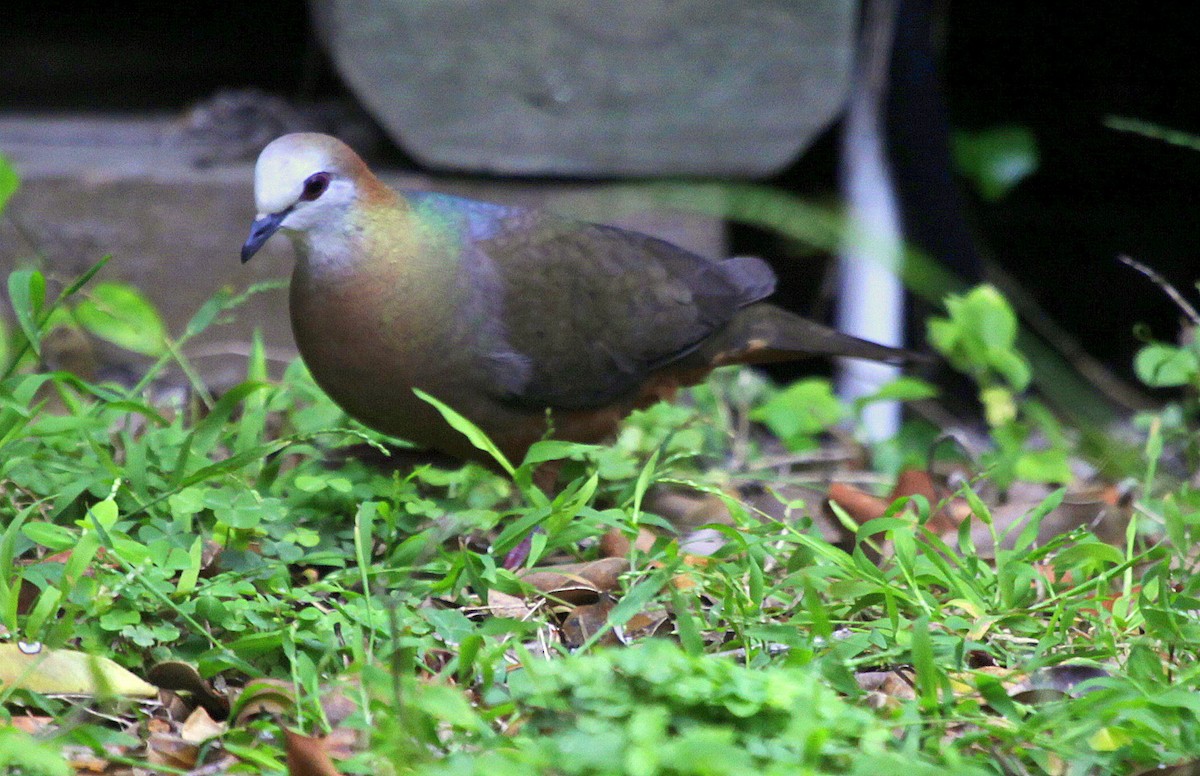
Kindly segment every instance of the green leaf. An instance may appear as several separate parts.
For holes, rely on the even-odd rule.
[[[1134,370],[1140,380],[1152,387],[1171,387],[1191,384],[1196,381],[1200,370],[1200,360],[1192,349],[1176,347],[1162,343],[1152,343],[1140,349],[1134,360]]]
[[[989,363],[1000,376],[1017,392],[1025,390],[1030,384],[1032,377],[1032,372],[1030,366],[1023,356],[1014,350],[1003,350],[989,353]]]
[[[515,468],[506,457],[484,432],[469,420],[441,401],[419,389],[414,388],[413,392],[421,399],[430,404],[441,413],[443,417],[450,426],[464,435],[477,448],[492,456],[511,477],[515,472]]]
[[[959,131],[954,133],[952,140],[952,150],[955,163],[961,173],[973,183],[977,191],[985,200],[994,201],[1001,199],[1015,186],[1038,169],[1039,161],[1036,138],[1030,129],[1020,126],[999,126],[976,132]]]
[[[969,291],[966,298],[970,313],[970,322],[979,338],[989,350],[1011,348],[1015,342],[1017,331],[1017,318],[1011,307],[1003,296],[994,286],[983,284]]]
[[[586,444],[554,439],[537,441],[531,446],[522,463],[522,467],[544,462],[576,457],[603,450],[603,446],[591,444]]]
[[[197,451],[207,453],[216,443],[227,422],[237,408],[258,392],[270,388],[270,383],[246,381],[225,392],[204,418],[195,427],[195,435],[193,443]],[[242,447],[237,452],[243,452],[248,448]]]
[[[672,586],[671,590],[672,600],[671,606],[675,615],[676,627],[680,642],[689,655],[694,657],[702,654],[704,643],[696,617],[692,613],[689,603],[677,589]]]
[[[82,300],[75,308],[75,315],[80,324],[93,335],[131,351],[152,356],[159,356],[165,351],[167,333],[165,325],[156,308],[134,286],[110,281],[97,284],[86,299]]]
[[[478,729],[484,727],[482,722],[470,703],[459,689],[446,684],[421,684],[415,698],[415,703],[419,704],[420,708],[433,717],[455,727],[471,729]]]
[[[35,354],[40,357],[40,332],[38,319],[45,301],[45,279],[40,271],[30,269],[11,272],[8,279],[8,290],[11,303],[19,325]]]
[[[41,522],[31,522],[24,525],[21,531],[29,540],[54,552],[58,552],[74,546],[79,540],[78,532],[56,524]]]
[[[118,506],[111,496],[91,506],[86,517],[78,523],[86,530],[91,529],[97,524],[104,530],[111,530],[118,520],[119,512]]]
[[[359,581],[365,594],[369,595],[371,590],[368,572],[370,568],[374,531],[374,521],[379,512],[378,502],[368,501],[360,504],[354,519],[354,543],[356,564],[359,570],[360,577]],[[368,607],[367,612],[369,621],[372,609]]]
[[[266,398],[256,392],[247,395],[243,404],[234,446],[237,451],[247,449],[261,443],[265,433],[267,421],[266,406]],[[247,363],[246,381],[252,383],[267,383],[269,376],[267,371],[265,350],[260,330],[256,330],[253,336],[250,353]]]
[[[959,337],[959,327],[950,319],[933,317],[927,321],[927,339],[932,347],[940,353],[948,357],[955,350]]]
[[[203,564],[204,537],[196,536],[187,553],[188,560],[180,574],[176,586],[175,592],[177,596],[188,596],[195,590]]]
[[[1114,130],[1133,133],[1146,137],[1193,150],[1200,150],[1200,136],[1193,133],[1174,129],[1163,125],[1139,119],[1115,115],[1105,116],[1103,123],[1107,127]]]
[[[661,448],[655,449],[639,473],[633,492],[631,513],[634,524],[640,520],[642,503],[646,494],[653,483],[656,475]]]
[[[830,381],[820,378],[813,378],[796,382],[781,391],[751,413],[751,418],[764,423],[770,430],[790,447],[802,444],[804,440],[831,428],[845,417],[845,407],[836,396]]]
[[[882,401],[918,401],[936,397],[939,392],[937,387],[926,381],[914,377],[902,376],[886,384],[873,394],[858,399],[856,403],[861,407],[871,403]]]
[[[51,741],[44,741],[9,725],[0,726],[0,771],[8,773],[35,774],[42,776],[72,776],[76,771],[69,765],[62,752],[62,747]]]
[[[1122,564],[1125,559],[1121,551],[1111,545],[1096,541],[1087,541],[1065,547],[1054,559],[1056,567],[1066,568],[1086,562],[1101,566],[1109,565],[1118,566]]]
[[[1017,414],[1017,408],[1015,398],[1012,392],[1006,388],[997,386],[984,389],[980,391],[980,401],[984,408],[986,419],[990,427],[997,428],[1014,421]]]
[[[922,615],[912,625],[912,661],[916,676],[917,691],[921,706],[928,711],[937,708],[937,692],[939,673],[933,658],[933,650],[928,618]]]
[[[60,300],[69,298],[75,294],[89,282],[111,259],[113,255],[109,254],[104,256],[73,280],[67,288],[65,288],[61,295]]]
[[[661,570],[647,577],[633,586],[621,599],[609,614],[608,621],[612,626],[617,627],[623,626],[635,615],[643,611],[647,605],[664,586],[668,580]]]
[[[7,365],[11,354],[10,339],[6,317],[0,313],[0,366]]]
[[[1015,466],[1015,474],[1020,479],[1033,482],[1052,483],[1064,483],[1069,482],[1073,479],[1069,464],[1068,455],[1066,449],[1049,449],[1024,452],[1017,460]]]
[[[8,158],[0,152],[0,212],[2,212],[12,196],[18,189],[20,185],[20,178],[16,170],[12,165]]]

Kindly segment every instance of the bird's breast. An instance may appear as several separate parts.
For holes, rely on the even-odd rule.
[[[462,435],[446,426],[437,411],[414,395],[412,388],[422,388],[472,419],[508,417],[497,407],[481,357],[482,346],[477,338],[481,328],[455,289],[428,288],[385,273],[357,275],[335,279],[314,277],[298,266],[292,280],[290,304],[293,330],[300,353],[317,383],[347,412],[371,427],[465,458]]]

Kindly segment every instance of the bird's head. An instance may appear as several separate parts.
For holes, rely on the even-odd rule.
[[[255,170],[255,200],[258,213],[241,253],[242,263],[248,261],[275,232],[281,229],[299,232],[309,232],[322,228],[335,228],[344,222],[344,216],[358,198],[360,186],[373,177],[356,153],[336,138],[316,133],[295,133],[282,136],[266,146],[258,158]]]

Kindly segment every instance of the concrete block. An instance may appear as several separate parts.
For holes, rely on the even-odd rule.
[[[839,114],[848,90],[858,6],[854,0],[591,0],[582,3],[557,0],[400,0],[366,3],[356,0],[314,0],[310,4],[318,30],[340,74],[393,139],[424,164],[440,168],[510,174],[616,176],[680,174],[749,177],[770,175],[789,164]]]

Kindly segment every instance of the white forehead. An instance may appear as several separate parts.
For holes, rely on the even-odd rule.
[[[313,143],[297,142],[293,136],[285,136],[274,141],[261,152],[255,167],[255,202],[259,214],[277,213],[293,205],[299,200],[306,179],[314,173],[331,170],[333,164],[327,149]]]

